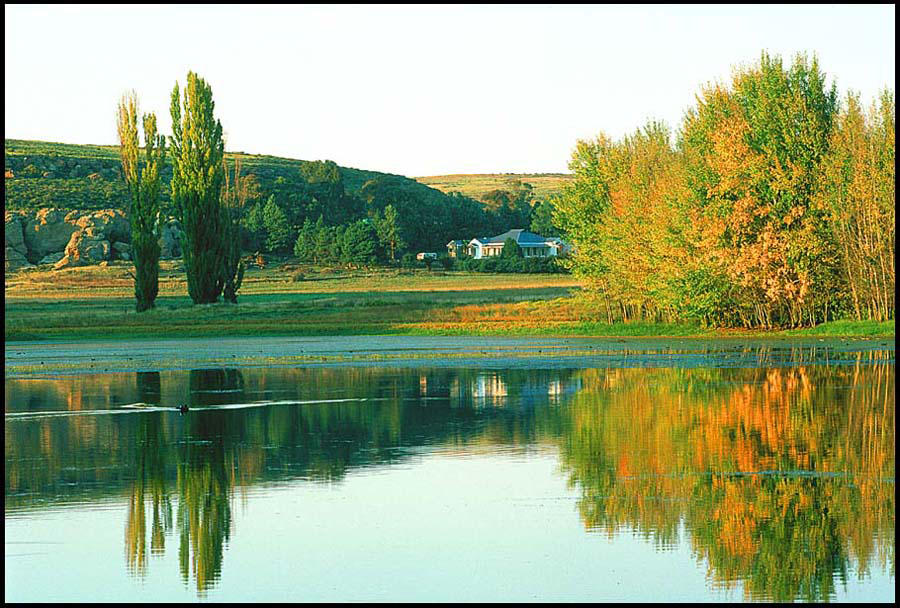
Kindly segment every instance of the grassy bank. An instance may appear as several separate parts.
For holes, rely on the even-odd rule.
[[[494,275],[477,273],[382,270],[371,271],[283,266],[249,270],[237,305],[218,304],[194,306],[186,295],[183,273],[178,262],[165,262],[161,269],[160,296],[155,310],[136,315],[127,263],[53,271],[38,268],[17,273],[6,280],[5,340],[65,339],[70,340],[187,337],[358,335],[472,335],[650,337],[724,337],[749,336],[894,337],[894,323],[839,321],[808,329],[773,332],[748,332],[704,329],[690,324],[619,323],[613,324],[595,321],[602,316],[590,300],[580,297],[577,282],[569,275]]]

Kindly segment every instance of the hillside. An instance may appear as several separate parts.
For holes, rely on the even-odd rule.
[[[560,191],[563,185],[572,179],[570,174],[547,173],[545,174],[457,174],[419,177],[413,178],[418,182],[446,193],[455,191],[472,198],[480,200],[483,195],[493,190],[511,189],[517,181],[531,185],[537,200],[545,200],[551,195]]]
[[[474,234],[493,234],[528,225],[527,217],[516,215],[514,210],[485,204],[473,198],[458,194],[449,194],[405,176],[338,166],[328,161],[309,161],[231,151],[225,155],[227,160],[242,159],[244,176],[254,175],[258,186],[257,194],[248,204],[247,214],[271,200],[284,212],[292,230],[287,249],[306,220],[314,222],[321,216],[327,226],[346,226],[360,219],[377,217],[390,204],[397,213],[399,230],[406,247],[413,251],[442,251],[450,239],[470,238]],[[128,194],[122,177],[118,146],[82,145],[8,139],[5,143],[5,211],[34,213],[40,209],[56,209],[82,212],[113,209],[125,211],[129,208]],[[175,216],[170,201],[171,164],[167,162],[162,171],[161,207],[164,216]],[[265,234],[244,231],[244,246],[251,250],[265,249]]]
[[[9,210],[32,209],[47,207],[79,209],[125,208],[128,193],[120,176],[121,163],[117,146],[67,144],[25,140],[5,139],[5,207]],[[300,173],[300,168],[309,161],[235,152],[226,152],[226,159],[242,158],[243,174],[255,174],[263,192],[270,192],[279,177],[289,181],[296,179]],[[406,182],[403,186],[426,196],[438,193],[424,187],[414,180],[396,175],[339,166],[344,185],[348,193],[357,194],[366,182],[379,177]],[[167,185],[171,177],[171,165],[167,164],[163,171],[163,180]],[[169,191],[165,186],[162,193],[164,205],[168,203]]]

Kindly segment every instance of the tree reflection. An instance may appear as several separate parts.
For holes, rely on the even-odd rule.
[[[42,508],[53,501],[71,500],[78,491],[89,499],[125,494],[129,498],[124,542],[128,570],[139,576],[147,572],[148,555],[160,554],[177,536],[180,576],[202,595],[221,577],[225,550],[234,531],[233,496],[253,484],[288,480],[339,481],[355,468],[404,462],[422,446],[531,446],[538,442],[558,444],[562,466],[580,493],[579,512],[586,528],[595,533],[636,532],[662,550],[688,542],[696,558],[708,566],[710,585],[729,588],[740,585],[748,599],[827,601],[853,570],[863,577],[876,566],[894,571],[894,354],[870,352],[849,365],[822,364],[799,353],[795,366],[744,368],[651,368],[572,370],[519,370],[330,368],[235,370],[197,370],[164,374],[148,372],[90,380],[92,391],[84,391],[84,381],[70,384],[79,395],[100,394],[105,408],[113,397],[173,408],[112,416],[40,417],[6,426],[6,508]],[[187,398],[192,410],[181,416],[174,408]]]
[[[168,440],[160,416],[151,415],[140,418],[135,447],[135,476],[131,486],[128,508],[125,538],[126,557],[129,569],[143,577],[147,566],[145,500],[149,494],[152,518],[150,540],[152,553],[159,554],[165,550],[165,536],[172,525],[172,504],[167,488],[166,469]],[[158,372],[137,372],[136,377],[138,393],[143,402],[158,405],[160,401],[160,377]]]
[[[716,586],[731,587],[742,581],[745,595],[752,599],[822,601],[834,597],[835,581],[845,581],[852,566],[864,577],[875,555],[894,572],[894,364],[860,362],[855,366],[819,366],[761,369],[625,369],[584,371],[582,378],[585,388],[566,409],[569,432],[560,438],[564,465],[582,492],[579,507],[586,526],[611,535],[623,528],[633,529],[662,546],[676,544],[681,523],[688,530],[695,555],[709,564],[711,581]]]

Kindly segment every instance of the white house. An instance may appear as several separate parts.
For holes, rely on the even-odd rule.
[[[467,251],[470,256],[476,259],[487,257],[498,256],[502,253],[503,246],[506,240],[512,238],[520,247],[524,257],[544,257],[557,256],[568,251],[568,247],[561,239],[554,237],[544,237],[522,229],[514,229],[493,237],[482,237],[474,238],[468,243]]]

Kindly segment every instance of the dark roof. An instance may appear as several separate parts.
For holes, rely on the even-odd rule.
[[[504,243],[508,238],[512,238],[520,245],[535,245],[544,244],[547,240],[546,238],[523,229],[513,229],[496,236],[488,238],[482,238],[478,239],[483,243],[488,244]]]

